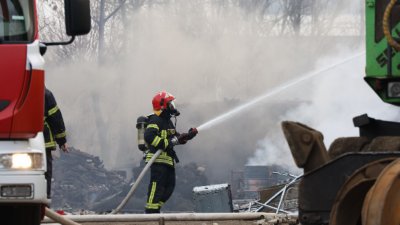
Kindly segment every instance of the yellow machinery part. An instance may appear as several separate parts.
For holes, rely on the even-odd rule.
[[[400,159],[397,159],[387,166],[385,168],[381,173],[373,186],[369,191],[365,200],[363,204],[362,215],[362,225],[400,225]]]

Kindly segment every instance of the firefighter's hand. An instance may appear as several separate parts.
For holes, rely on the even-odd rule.
[[[188,132],[188,139],[186,140],[191,140],[192,139],[198,134],[198,130],[195,128],[190,128]]]
[[[174,146],[176,145],[185,144],[187,142],[187,138],[188,134],[184,133],[185,134],[181,134],[178,136],[173,136],[173,137],[169,139],[169,143],[171,143],[173,147]]]
[[[68,153],[69,151],[68,150],[68,146],[66,142],[65,144],[61,145],[60,148],[62,151]]]
[[[187,133],[184,133],[180,134],[178,138],[179,144],[186,144],[189,139],[187,138],[189,138],[189,134]]]

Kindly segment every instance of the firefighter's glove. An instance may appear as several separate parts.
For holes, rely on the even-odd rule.
[[[189,133],[183,133],[179,135],[178,140],[179,144],[186,144],[187,142],[188,141],[192,139],[196,136],[198,132],[196,128],[190,128],[188,132]]]
[[[186,140],[191,140],[192,139],[197,135],[198,131],[196,128],[190,128],[188,132],[188,139]]]
[[[186,144],[189,139],[189,134],[187,133],[183,133],[179,135],[178,140],[180,144]]]

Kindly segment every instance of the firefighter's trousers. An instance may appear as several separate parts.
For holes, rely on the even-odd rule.
[[[46,156],[47,170],[44,175],[47,182],[47,198],[50,199],[51,197],[51,187],[53,171],[52,164],[53,159],[52,156],[52,150],[54,149],[47,149],[46,147]]]
[[[145,209],[145,213],[159,213],[162,206],[165,202],[169,199],[173,192],[175,187],[175,168],[165,164],[158,163],[154,163],[151,167],[150,183],[148,189],[147,201]]]

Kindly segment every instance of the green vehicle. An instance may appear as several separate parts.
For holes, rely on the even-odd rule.
[[[400,36],[400,7],[396,4],[392,6],[387,4],[390,1],[378,0],[366,0],[366,52],[367,56],[366,61],[366,75],[365,79],[368,83],[384,102],[396,105],[400,105],[400,54],[396,54],[400,49],[400,44],[398,44]]]
[[[282,127],[297,166],[304,169],[304,173],[299,184],[298,204],[299,220],[302,225],[396,225],[400,223],[400,123],[373,119],[364,114],[353,118],[354,125],[359,128],[360,137],[342,137],[335,140],[328,149],[324,145],[322,133],[300,123],[289,121],[282,122]],[[384,102],[395,105],[400,105],[400,43],[400,0],[365,0],[366,18],[366,75],[364,79]]]

